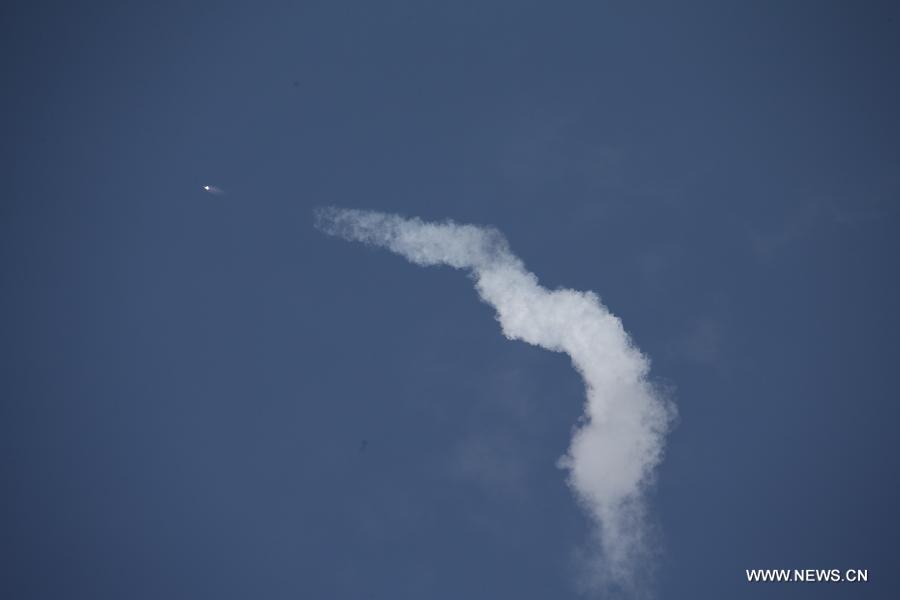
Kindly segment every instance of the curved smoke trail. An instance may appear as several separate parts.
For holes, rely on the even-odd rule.
[[[316,227],[330,235],[386,248],[419,265],[445,265],[469,271],[480,297],[494,308],[504,336],[569,355],[586,386],[585,414],[574,432],[568,452],[558,463],[568,471],[568,483],[595,525],[595,547],[583,556],[585,583],[633,593],[642,587],[636,576],[638,567],[645,573],[649,556],[654,553],[644,515],[644,494],[661,459],[665,437],[674,416],[674,408],[648,380],[649,362],[632,343],[618,318],[609,312],[594,293],[565,289],[549,290],[541,286],[536,278],[510,250],[506,240],[497,229],[448,222],[431,223],[389,214],[331,207],[316,211]]]

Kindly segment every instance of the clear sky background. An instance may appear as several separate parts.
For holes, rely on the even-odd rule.
[[[584,389],[565,356],[503,339],[492,312],[458,271],[415,268],[397,256],[324,236],[313,228],[313,207],[330,204],[497,226],[544,286],[596,291],[651,359],[654,379],[671,390],[680,411],[650,505],[663,536],[654,595],[667,598],[896,598],[900,588],[897,359],[900,162],[900,9],[887,2],[337,2],[6,3],[0,13],[3,74],[0,381],[0,596],[19,599],[576,598],[570,556],[586,536],[587,524],[555,464],[581,411]],[[744,568],[868,568],[869,584],[747,584]],[[222,187],[225,195],[203,193],[205,183]]]

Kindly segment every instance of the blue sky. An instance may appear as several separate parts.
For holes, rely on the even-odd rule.
[[[578,598],[573,559],[590,525],[557,466],[583,407],[584,386],[566,356],[503,338],[493,314],[462,274],[446,268],[421,269],[390,253],[327,237],[312,226],[315,207],[333,205],[497,227],[544,287],[595,291],[651,361],[652,380],[669,392],[680,410],[647,506],[659,533],[658,558],[646,567],[647,586],[656,598],[891,598],[897,594],[898,483],[896,364],[900,105],[898,10],[888,3],[588,3],[225,3],[11,4],[3,8],[3,195],[0,240],[3,316],[1,431],[3,481],[0,592],[15,598]],[[869,584],[747,584],[745,568],[869,568]],[[224,195],[205,194],[202,185],[220,186]]]

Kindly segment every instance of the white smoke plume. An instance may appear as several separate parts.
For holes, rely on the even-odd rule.
[[[563,289],[549,290],[512,254],[503,235],[497,229],[449,222],[431,223],[390,214],[329,207],[316,211],[316,227],[330,235],[386,248],[419,265],[445,265],[468,271],[481,298],[495,309],[504,336],[568,355],[586,384],[586,400],[583,418],[575,428],[568,452],[558,463],[568,471],[568,484],[596,526],[588,551],[581,554],[583,583],[589,588],[615,590],[631,595],[640,592],[654,547],[644,513],[644,496],[662,456],[665,436],[674,416],[674,408],[648,380],[649,362],[633,344],[618,318],[609,312],[594,293]]]

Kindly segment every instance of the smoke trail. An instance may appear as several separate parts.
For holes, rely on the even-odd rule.
[[[481,298],[495,309],[504,336],[568,355],[585,382],[587,397],[584,416],[574,431],[568,452],[558,463],[568,471],[568,484],[597,527],[593,537],[596,543],[582,556],[587,586],[603,586],[634,593],[641,587],[635,572],[639,565],[644,573],[653,547],[644,515],[644,493],[662,454],[664,439],[675,410],[648,380],[649,362],[632,344],[619,319],[610,313],[595,294],[565,289],[549,290],[540,286],[537,279],[510,250],[506,240],[497,229],[452,223],[430,223],[388,214],[330,207],[316,211],[316,226],[325,233],[348,240],[385,247],[419,265],[446,265],[468,271]]]
[[[223,189],[217,186],[213,185],[204,185],[203,190],[211,194],[216,195],[224,195],[225,193]]]

